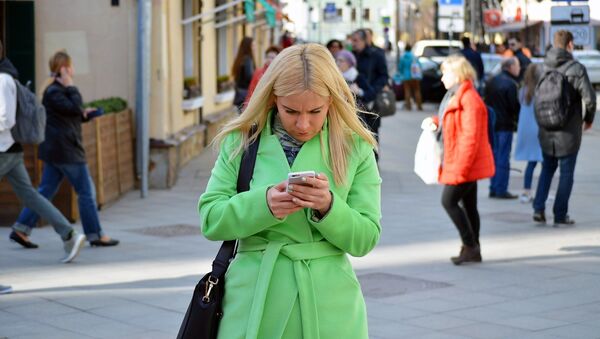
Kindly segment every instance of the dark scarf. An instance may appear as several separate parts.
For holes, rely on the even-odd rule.
[[[279,115],[275,111],[273,114],[272,133],[277,136],[279,140],[287,159],[289,166],[291,167],[302,146],[305,143],[295,139],[287,133],[281,122]]]

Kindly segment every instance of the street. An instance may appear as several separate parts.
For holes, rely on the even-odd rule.
[[[600,211],[598,207],[600,187],[600,160],[597,156],[600,145],[600,129],[597,124],[584,135],[575,175],[575,183],[570,205],[570,214],[577,222],[576,227],[564,228],[537,225],[531,220],[532,207],[514,200],[492,200],[487,197],[488,180],[480,181],[478,186],[483,264],[456,267],[448,259],[459,253],[460,245],[458,233],[441,206],[441,186],[425,186],[413,172],[413,159],[422,118],[436,113],[435,105],[427,104],[423,113],[402,111],[382,121],[380,170],[382,176],[383,230],[379,245],[365,257],[352,259],[367,302],[370,338],[600,338]],[[115,248],[84,248],[73,264],[59,264],[63,244],[50,226],[35,230],[31,240],[41,245],[38,250],[26,250],[8,241],[9,227],[0,228],[0,284],[12,284],[15,293],[0,296],[0,338],[174,338],[196,283],[209,268],[220,243],[206,241],[200,234],[197,201],[207,182],[215,157],[214,152],[209,148],[184,168],[175,187],[170,190],[151,190],[148,199],[140,200],[138,191],[131,192],[99,213],[105,231],[122,242]],[[522,172],[511,171],[510,192],[520,193],[523,177]],[[525,162],[512,162],[512,167],[523,170]]]

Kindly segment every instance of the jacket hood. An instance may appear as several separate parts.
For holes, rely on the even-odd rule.
[[[563,64],[570,60],[573,60],[573,55],[566,50],[559,48],[551,48],[547,53],[544,63],[547,67],[555,68],[559,67]]]
[[[5,73],[9,74],[14,78],[18,78],[18,72],[16,68],[13,65],[8,58],[4,58],[0,60],[0,73]]]

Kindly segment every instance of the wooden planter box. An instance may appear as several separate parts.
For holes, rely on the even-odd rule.
[[[95,183],[97,200],[99,208],[113,201],[134,187],[134,138],[132,112],[128,109],[118,113],[104,115],[82,125],[83,142],[89,171]],[[0,225],[12,225],[22,207],[7,181],[3,179],[0,183]],[[78,219],[77,200],[75,193],[68,181],[64,180],[53,202],[69,220],[73,222]],[[37,188],[41,178],[42,161],[37,161],[37,146],[24,146],[25,163],[33,183]]]

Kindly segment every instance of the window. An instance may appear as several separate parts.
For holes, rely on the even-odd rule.
[[[217,91],[219,93],[223,92],[227,89],[220,84],[226,81],[226,77],[230,75],[230,69],[232,61],[228,57],[228,38],[227,36],[229,24],[216,29],[216,47],[217,67],[216,71]],[[229,9],[217,12],[215,16],[215,24],[227,21]],[[227,0],[215,0],[215,7],[223,5],[227,3]]]
[[[351,21],[354,22],[356,21],[356,8],[352,8],[351,13]]]
[[[202,25],[200,21],[197,21],[183,26],[183,67],[184,71],[183,75],[184,81],[183,100],[189,100],[201,97],[202,93],[201,88],[201,75],[202,55],[201,51],[202,47],[200,38]],[[182,0],[183,18],[188,18],[200,12],[201,10],[201,0]],[[198,107],[193,107],[193,109]]]
[[[363,20],[368,21],[370,21],[370,10],[369,8],[365,8],[364,10],[363,8]]]

